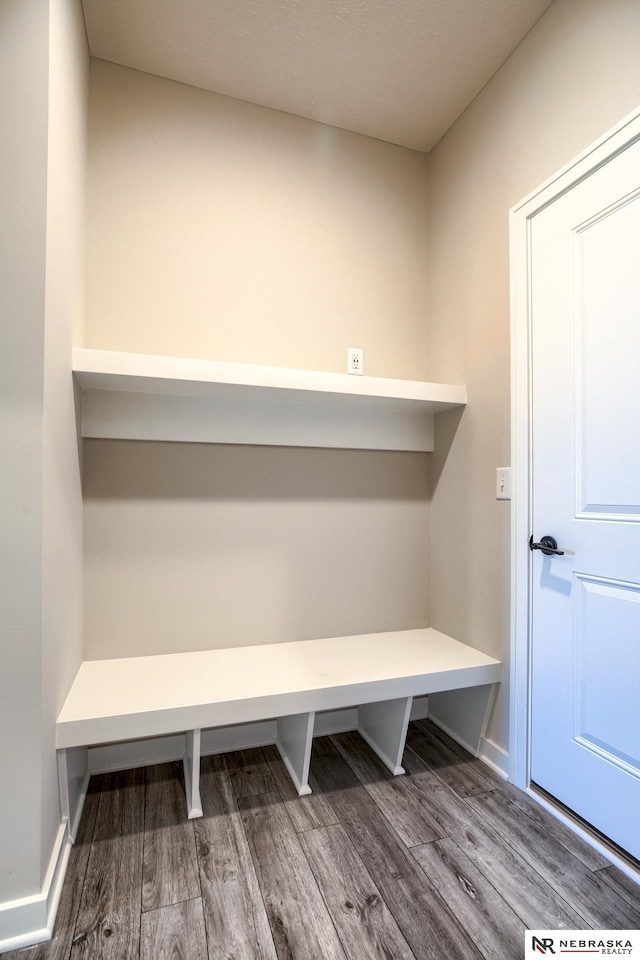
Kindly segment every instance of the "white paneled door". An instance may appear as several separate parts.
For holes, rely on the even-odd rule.
[[[531,779],[636,858],[640,858],[640,143],[636,140],[535,215],[530,222],[530,297],[532,377],[532,524],[535,543],[552,536],[565,555],[532,552]]]

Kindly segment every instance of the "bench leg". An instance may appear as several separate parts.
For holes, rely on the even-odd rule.
[[[311,713],[287,716],[277,720],[277,738],[276,745],[300,797],[312,793],[308,781],[315,713]]]
[[[476,757],[480,755],[500,684],[495,683],[474,686],[440,693],[429,696],[428,713],[431,720],[468,750]]]
[[[75,840],[89,783],[88,756],[88,748],[84,747],[66,748],[57,749],[57,760],[59,791],[60,813],[67,826],[68,836],[73,844]]]
[[[203,815],[199,786],[200,776],[201,729],[186,731],[186,752],[183,759],[186,799],[189,819],[197,818]]]
[[[476,756],[479,756],[481,747],[486,737],[488,727],[496,701],[500,685],[499,683],[495,683],[490,686],[487,696],[487,700],[477,749]]]
[[[404,774],[404,768],[401,766],[413,697],[409,697],[361,705],[358,709],[358,732],[391,772],[395,775]]]
[[[68,835],[71,842],[75,843],[83,807],[89,784],[89,752],[87,747],[68,747],[56,751],[58,763],[58,788],[60,799],[60,816],[66,821]]]
[[[69,790],[68,774],[67,753],[66,749],[57,749],[57,760],[59,791],[60,810],[62,819],[66,821],[71,841],[75,843],[75,837],[71,836],[71,820]]]

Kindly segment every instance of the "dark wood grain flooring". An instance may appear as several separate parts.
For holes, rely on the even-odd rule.
[[[204,818],[187,820],[180,764],[169,764],[92,778],[76,844],[72,851],[53,937],[50,942],[3,955],[13,960],[321,960],[520,960],[525,927],[640,929],[640,887],[523,793],[500,779],[428,721],[410,724],[404,777],[393,778],[355,732],[314,741],[309,797],[298,799],[275,747],[203,758],[201,780]]]
[[[413,960],[413,954],[378,889],[350,841],[347,833],[341,824],[305,832],[301,837],[301,842],[348,957],[360,957],[367,960],[383,957],[392,960]]]
[[[206,927],[211,960],[275,960],[276,954],[265,908],[247,838],[240,816],[229,770],[222,756],[203,757],[200,782],[204,816],[193,821],[196,837]]]
[[[142,874],[144,823],[145,770],[140,769],[106,775],[103,780],[89,856],[70,955],[73,960],[93,960],[98,957],[110,960],[139,955],[140,943]]]
[[[142,911],[155,910],[161,907],[200,897],[200,886],[195,847],[194,832],[187,818],[187,809],[183,778],[182,763],[156,765],[146,768],[146,790],[145,794]]]
[[[279,795],[274,793],[238,799],[242,820],[249,842],[277,951],[280,960],[304,957],[314,960],[345,960],[344,951],[296,832]]]
[[[198,898],[172,904],[143,913],[141,920],[141,933],[140,960],[207,960],[207,945],[204,922],[202,900]]]

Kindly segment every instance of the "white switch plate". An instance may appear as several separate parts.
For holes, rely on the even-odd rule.
[[[501,500],[511,500],[511,478],[510,467],[500,467],[496,469],[496,499]]]
[[[347,372],[350,374],[363,375],[363,348],[348,348],[348,357]]]

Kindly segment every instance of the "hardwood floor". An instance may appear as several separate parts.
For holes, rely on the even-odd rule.
[[[640,888],[520,791],[505,783],[426,720],[411,724],[404,760],[406,776],[393,778],[355,732],[314,740],[310,797],[297,798],[276,749],[269,747],[202,759],[201,785],[204,818],[188,822],[180,764],[169,764],[93,778],[70,862],[52,941],[6,954],[7,960],[164,960],[518,960],[523,954],[525,928],[640,928]]]

